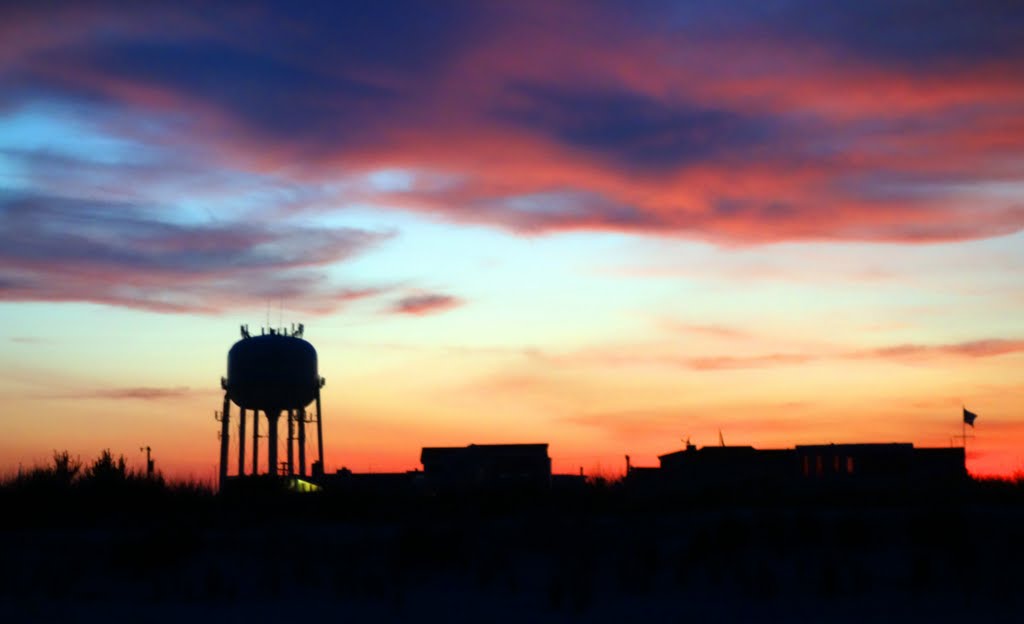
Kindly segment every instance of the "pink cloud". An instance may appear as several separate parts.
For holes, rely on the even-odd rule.
[[[692,355],[668,354],[654,346],[642,344],[627,344],[596,346],[563,353],[535,349],[510,351],[509,355],[516,355],[538,368],[613,367],[651,367],[680,368],[698,371],[723,371],[798,366],[809,363],[824,361],[873,359],[915,362],[928,362],[950,358],[986,358],[1024,352],[1024,340],[1012,339],[987,339],[958,343],[932,345],[926,344],[903,344],[864,349],[828,349],[800,352],[778,352],[759,354],[714,354]],[[511,388],[520,384],[520,377],[512,376]]]
[[[906,344],[880,348],[858,354],[867,357],[906,359],[923,358],[942,356],[953,356],[973,358],[991,357],[1013,353],[1024,352],[1024,340],[1010,339],[986,339],[959,343],[934,345]]]
[[[760,368],[803,364],[809,362],[832,359],[868,359],[922,361],[952,357],[973,358],[985,358],[1024,352],[1024,340],[1010,339],[987,339],[957,343],[931,345],[927,344],[902,344],[863,350],[810,353],[777,353],[749,356],[713,356],[694,358],[685,361],[686,365],[697,370],[710,370]]]
[[[70,399],[134,400],[153,401],[172,399],[177,399],[194,395],[214,394],[214,391],[203,391],[185,387],[125,387],[121,388],[98,388],[59,395],[59,398]]]
[[[208,66],[182,72],[179,65],[194,59],[174,38],[194,35],[195,21],[179,19],[154,45],[107,49],[67,31],[39,30],[37,40],[7,62],[59,90],[100,94],[126,107],[159,116],[187,110],[189,120],[176,140],[203,147],[245,171],[288,171],[296,182],[315,184],[334,177],[340,168],[359,172],[385,167],[436,173],[445,184],[428,175],[403,192],[360,191],[354,199],[530,233],[601,229],[704,239],[732,245],[800,239],[914,242],[972,239],[1010,233],[1024,228],[1024,209],[980,194],[943,192],[934,182],[1013,180],[1024,130],[1020,121],[1024,94],[1013,59],[985,57],[951,66],[938,62],[920,72],[839,46],[835,37],[787,36],[785,23],[739,23],[713,37],[675,35],[651,22],[592,5],[561,7],[507,6],[472,15],[487,37],[452,31],[452,48],[435,60],[397,53],[385,63],[366,60],[345,47],[306,57],[302,46],[275,48],[227,35],[212,38]],[[252,74],[291,88],[285,103],[267,97],[257,106],[246,94]],[[131,42],[153,25],[143,15],[132,15],[117,24]],[[950,25],[921,18],[920,32],[942,34]],[[523,209],[523,197],[542,196],[536,207]],[[246,28],[268,27],[247,15]],[[276,43],[289,35],[269,28]],[[560,26],[567,21],[581,26],[568,32]],[[324,35],[311,23],[308,38]],[[215,89],[220,68],[225,91]],[[426,62],[430,71],[407,71]]]
[[[689,359],[686,365],[696,370],[716,370],[762,368],[778,366],[803,364],[821,358],[819,356],[795,353],[774,353],[770,354],[745,357],[721,356],[703,357]]]
[[[424,293],[407,296],[394,301],[390,308],[390,312],[397,314],[420,316],[439,313],[464,304],[463,300],[449,295],[434,293]]]

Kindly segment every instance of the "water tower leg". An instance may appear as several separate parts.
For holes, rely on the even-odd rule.
[[[278,455],[278,421],[281,411],[265,411],[268,421],[268,475],[276,476],[279,468],[277,459]]]
[[[258,410],[253,410],[253,433],[252,456],[252,475],[255,476],[259,474],[258,469],[258,455],[259,423],[260,422]]]
[[[240,407],[238,441],[239,439],[238,468],[238,476],[244,476],[245,472],[245,465],[246,427],[246,410],[243,406],[241,409]]]
[[[306,463],[305,446],[306,442],[305,427],[305,422],[306,416],[305,407],[298,411],[298,450],[299,472],[300,476],[305,477],[306,475]]]
[[[222,423],[220,445],[220,466],[219,483],[221,490],[224,486],[227,475],[228,449],[229,441],[229,424],[230,418],[229,414],[230,406],[230,400],[226,392],[224,399],[221,423]]]
[[[295,410],[287,410],[287,429],[288,433],[287,444],[287,472],[290,477],[295,474],[294,467],[294,449],[295,435],[294,428]]]
[[[318,457],[321,473],[325,470],[324,459],[323,434],[322,421],[321,398],[319,387],[316,392],[316,414],[317,426],[318,448]]]

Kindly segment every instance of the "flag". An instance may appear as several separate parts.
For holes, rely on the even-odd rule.
[[[976,419],[978,415],[970,411],[963,407],[963,419],[964,423],[973,427]]]

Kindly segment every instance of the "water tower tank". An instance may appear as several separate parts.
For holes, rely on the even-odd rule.
[[[298,337],[280,333],[273,333],[265,335],[246,337],[234,344],[228,352],[227,380],[226,389],[231,400],[244,408],[270,412],[303,408],[315,400],[320,383],[316,350],[310,343]]]

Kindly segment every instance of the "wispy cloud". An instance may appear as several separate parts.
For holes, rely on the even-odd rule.
[[[44,343],[48,341],[48,339],[40,337],[32,336],[14,336],[9,338],[10,342],[21,344],[37,344]]]
[[[154,401],[177,399],[195,395],[215,394],[215,391],[201,390],[180,386],[182,387],[127,387],[95,388],[58,394],[54,398],[82,400],[131,400]]]
[[[453,296],[439,293],[422,293],[403,297],[393,302],[389,309],[391,313],[409,315],[420,316],[439,313],[464,304],[463,300]]]
[[[772,354],[749,356],[716,356],[692,358],[685,360],[686,366],[695,370],[716,370],[762,368],[778,366],[797,365],[821,359],[822,356],[812,354],[792,353],[770,353]]]
[[[850,360],[881,360],[925,363],[952,358],[987,358],[1024,352],[1024,339],[986,339],[948,344],[904,344],[862,349],[837,348],[802,352],[798,351],[745,354],[686,354],[666,353],[655,345],[643,344],[630,345],[626,344],[597,346],[566,352],[558,352],[536,348],[512,352],[536,367],[565,368],[589,367],[596,368],[638,367],[643,368],[680,368],[698,371],[724,371],[798,366],[814,362]]]
[[[0,198],[0,300],[88,301],[166,312],[215,312],[274,299],[286,299],[293,308],[315,311],[331,311],[350,301],[378,293],[380,288],[341,286],[328,279],[320,268],[355,257],[392,235],[351,228],[318,228],[288,224],[267,225],[245,221],[187,224],[172,221],[157,207],[129,203],[7,193]]]
[[[663,319],[657,322],[659,327],[671,333],[689,333],[707,336],[715,338],[734,340],[749,339],[752,335],[750,331],[734,326],[715,324],[708,324],[692,323],[669,319]]]
[[[903,344],[866,349],[812,353],[776,353],[748,356],[708,356],[684,360],[685,365],[696,370],[712,370],[758,368],[797,365],[815,361],[851,359],[872,359],[896,361],[927,361],[951,358],[985,358],[1024,352],[1024,340],[1014,339],[986,339],[959,343],[941,344]]]
[[[933,345],[921,344],[903,344],[879,348],[856,354],[856,356],[900,359],[921,359],[944,356],[955,356],[973,358],[979,358],[990,357],[1020,352],[1024,352],[1024,340],[1014,339],[985,339],[958,343]]]

